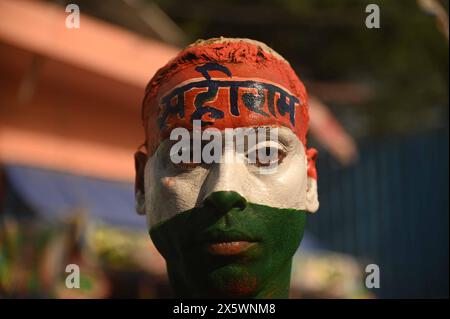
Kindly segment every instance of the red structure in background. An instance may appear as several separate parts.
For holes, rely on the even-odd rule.
[[[11,1],[1,0],[0,5],[0,86],[0,161],[4,163],[16,163],[55,169],[80,174],[112,179],[131,181],[134,175],[132,157],[134,150],[143,139],[140,118],[140,106],[145,86],[151,76],[177,52],[177,48],[155,41],[149,40],[81,14],[81,26],[78,30],[65,28],[66,12],[60,7],[37,1]]]

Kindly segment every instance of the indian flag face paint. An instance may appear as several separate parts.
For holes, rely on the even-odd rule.
[[[286,61],[262,44],[248,40],[228,39],[223,38],[199,43],[189,47],[156,74],[148,86],[143,109],[143,117],[147,135],[146,143],[148,154],[144,167],[138,174],[144,188],[137,196],[145,196],[144,205],[139,205],[146,214],[151,237],[166,261],[172,286],[179,297],[287,297],[292,256],[300,243],[303,233],[307,212],[315,212],[318,208],[316,174],[314,163],[317,151],[306,149],[306,135],[308,120],[306,91]],[[244,148],[245,157],[257,149],[273,149],[275,155],[270,160],[277,164],[269,173],[256,156],[256,161],[232,161],[241,155],[236,144],[221,146],[221,161],[210,163],[200,162],[174,163],[173,158],[175,141],[169,137],[176,128],[184,128],[194,134],[194,121],[200,122],[200,133],[214,127],[219,140],[226,140],[227,129],[264,129],[269,133],[276,130],[276,139],[259,140],[251,147]],[[191,146],[197,141],[193,137]]]
[[[303,145],[289,128],[268,128],[268,130],[277,130],[277,141],[255,143],[255,148],[271,147],[277,151],[277,166],[269,172],[265,173],[265,168],[258,165],[258,160],[253,163],[237,160],[238,156],[236,147],[223,147],[222,156],[220,163],[205,164],[201,163],[195,164],[180,163],[176,164],[171,160],[170,151],[174,143],[168,139],[162,142],[155,153],[148,159],[145,169],[145,193],[152,196],[146,196],[145,206],[147,210],[148,224],[150,228],[160,224],[177,215],[193,208],[202,206],[205,199],[213,193],[220,191],[234,191],[241,195],[249,202],[272,207],[283,208],[314,212],[318,208],[316,180],[307,176],[308,160]]]

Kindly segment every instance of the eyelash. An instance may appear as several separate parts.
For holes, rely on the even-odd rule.
[[[192,170],[199,166],[204,165],[204,163],[194,163],[191,162],[187,163],[183,163],[173,164],[176,166],[184,170]]]
[[[286,151],[284,149],[272,146],[262,146],[257,148],[250,152],[245,152],[245,157],[249,160],[250,154],[254,152],[256,153],[254,158],[255,162],[248,164],[258,167],[268,167],[277,164],[277,165],[281,164],[287,155]],[[264,154],[269,154],[268,150],[272,149],[276,149],[277,157],[276,161],[269,160],[268,163],[262,163],[260,160],[259,155],[262,149],[265,149],[266,153]],[[192,170],[200,166],[209,165],[209,164],[201,162],[199,163],[187,162],[189,163],[171,163],[176,167],[180,169],[188,171],[188,170]]]
[[[253,152],[256,152],[257,155],[255,156],[256,162],[252,164],[258,167],[267,167],[271,166],[275,164],[279,164],[278,165],[282,163],[287,154],[286,153],[283,149],[271,146],[263,146],[254,150]],[[276,149],[277,155],[277,159],[278,160],[274,161],[269,160],[268,163],[264,163],[260,162],[259,155],[262,149],[265,149],[265,153],[267,157],[270,152],[266,152],[271,149]],[[248,159],[250,153],[249,153],[245,155]]]

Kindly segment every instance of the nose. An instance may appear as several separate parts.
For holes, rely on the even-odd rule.
[[[228,212],[230,209],[235,208],[243,209],[246,207],[247,203],[245,199],[246,193],[245,189],[249,182],[247,169],[243,163],[234,159],[235,154],[233,148],[224,148],[223,159],[220,163],[215,163],[210,166],[208,174],[201,187],[198,199],[199,202],[207,203],[211,204],[216,212]]]
[[[205,205],[212,206],[219,213],[224,214],[228,212],[233,209],[245,210],[247,204],[247,200],[238,193],[233,191],[218,191],[210,194],[204,201]]]

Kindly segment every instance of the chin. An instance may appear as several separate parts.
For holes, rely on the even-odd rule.
[[[208,283],[210,287],[211,295],[217,296],[223,298],[250,298],[256,296],[261,286],[261,280],[255,275],[251,274],[248,268],[244,266],[231,264],[215,270],[208,275]]]

